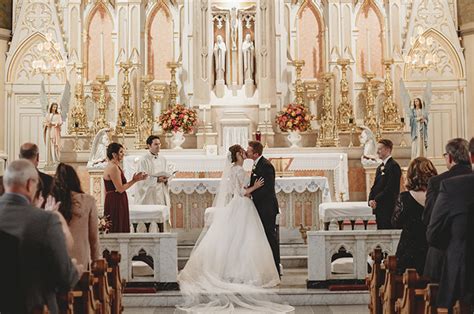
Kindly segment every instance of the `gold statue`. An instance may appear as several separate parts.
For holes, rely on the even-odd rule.
[[[167,62],[167,67],[170,69],[171,77],[169,89],[169,106],[172,107],[176,105],[177,104],[178,88],[176,78],[176,70],[182,65],[178,62]]]
[[[109,125],[107,121],[106,116],[108,105],[108,100],[106,96],[106,87],[105,82],[109,81],[109,75],[101,75],[96,78],[99,83],[99,97],[97,103],[98,114],[94,122],[94,127],[95,133],[104,128],[109,128]]]
[[[324,81],[323,109],[321,116],[321,124],[316,145],[318,147],[335,147],[339,146],[339,141],[336,123],[332,115],[331,90],[331,81],[333,77],[333,73],[324,73],[323,77]]]
[[[295,68],[296,72],[295,91],[295,103],[299,105],[304,105],[304,98],[305,88],[303,82],[301,78],[302,69],[305,64],[305,60],[293,60],[291,64],[296,67]]]
[[[136,131],[136,124],[135,115],[134,111],[130,108],[130,97],[131,93],[130,91],[129,72],[132,66],[131,62],[121,62],[120,66],[123,70],[124,76],[124,80],[122,84],[122,94],[123,102],[119,110],[118,120],[116,130],[116,134],[134,134]]]
[[[347,78],[347,67],[350,63],[350,59],[340,59],[336,62],[341,66],[341,78],[340,85],[341,101],[338,107],[337,112],[337,126],[340,131],[347,131],[351,130],[353,122],[353,109],[348,97],[349,91],[349,84]]]
[[[75,105],[71,108],[70,117],[68,125],[68,130],[69,134],[73,133],[80,134],[78,133],[84,134],[88,133],[89,129],[88,130],[87,116],[85,107],[84,94],[84,87],[82,81],[82,74],[83,64],[79,65],[76,65],[76,69],[78,77],[78,80],[75,87]]]
[[[141,107],[142,117],[139,124],[137,128],[137,133],[138,137],[136,145],[136,148],[146,148],[146,144],[145,142],[148,137],[152,135],[153,127],[153,121],[152,108],[153,102],[152,98],[150,94],[150,83],[154,79],[149,75],[142,77],[144,85],[144,91],[143,98],[141,103]]]
[[[373,92],[374,86],[373,80],[375,77],[375,73],[365,73],[364,76],[367,81],[366,86],[367,90],[366,95],[366,103],[365,110],[364,125],[371,129],[374,134],[378,133],[377,132],[377,121],[375,111],[375,107],[374,90]]]
[[[398,107],[393,100],[393,84],[391,80],[391,66],[394,60],[386,60],[384,63],[385,67],[385,71],[384,92],[386,98],[383,103],[383,107],[381,128],[384,130],[388,130],[392,131],[399,130],[401,125],[399,112]]]

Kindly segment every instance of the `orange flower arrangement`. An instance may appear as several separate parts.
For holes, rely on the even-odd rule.
[[[163,112],[159,117],[158,122],[164,131],[169,132],[178,132],[191,133],[194,127],[197,123],[197,112],[193,109],[185,107],[182,105],[178,104]]]
[[[298,131],[303,132],[311,129],[310,119],[311,121],[311,115],[306,107],[302,105],[294,104],[289,104],[288,106],[284,107],[282,111],[278,112],[275,122],[279,126],[282,131]]]

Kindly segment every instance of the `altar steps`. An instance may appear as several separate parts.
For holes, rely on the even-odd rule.
[[[284,269],[303,268],[307,268],[307,245],[303,244],[280,244],[280,252],[281,262]],[[181,270],[186,263],[194,247],[193,245],[178,245],[178,269]]]

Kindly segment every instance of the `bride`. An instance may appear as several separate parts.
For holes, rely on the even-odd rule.
[[[253,202],[247,195],[264,185],[263,179],[257,180],[252,187],[246,187],[248,183],[247,175],[242,166],[245,158],[245,150],[239,145],[234,145],[229,148],[227,164],[224,170],[217,195],[214,201],[212,221],[207,229],[201,234],[187,263],[178,276],[178,281],[186,303],[178,308],[187,311],[199,310],[232,312],[236,309],[242,308],[256,312],[286,313],[295,310],[291,306],[279,304],[264,300],[263,294],[268,294],[268,290],[262,289],[276,286],[281,282],[276,269],[271,249],[265,234],[263,226]]]

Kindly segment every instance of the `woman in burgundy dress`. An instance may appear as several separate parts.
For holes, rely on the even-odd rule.
[[[104,215],[109,216],[111,223],[110,233],[129,233],[130,231],[129,208],[126,190],[132,186],[133,184],[146,178],[147,174],[139,172],[134,174],[132,180],[127,182],[119,163],[123,160],[124,154],[124,149],[121,144],[113,142],[107,148],[107,156],[109,161],[104,171],[103,177],[106,191],[104,206]]]

